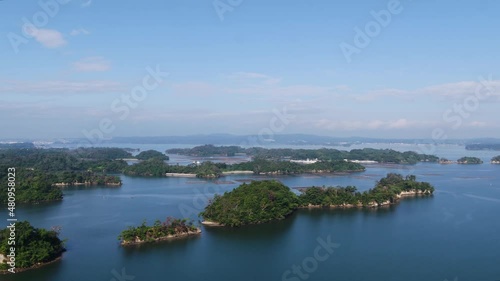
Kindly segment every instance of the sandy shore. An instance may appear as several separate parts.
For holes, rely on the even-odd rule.
[[[217,227],[224,226],[221,224],[216,222],[208,221],[202,221],[202,223],[201,221],[202,225],[207,226],[212,226]]]
[[[238,171],[227,171],[222,173],[223,175],[227,175],[242,174],[252,174],[255,172],[251,171],[240,170]]]
[[[179,173],[166,173],[166,176],[169,177],[186,177],[191,178],[196,177],[196,174]]]

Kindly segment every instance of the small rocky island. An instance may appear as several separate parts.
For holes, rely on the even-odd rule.
[[[416,177],[412,175],[405,177],[399,174],[391,173],[377,182],[375,188],[362,192],[358,192],[356,187],[352,186],[344,187],[311,187],[301,189],[302,193],[299,197],[282,183],[273,180],[255,181],[248,184],[244,183],[237,188],[221,196],[217,194],[201,214],[204,220],[202,224],[209,226],[229,226],[233,227],[251,224],[258,224],[285,218],[299,208],[324,208],[377,207],[395,204],[404,196],[433,195],[434,187],[429,183],[416,181]]]
[[[158,220],[151,226],[148,227],[145,220],[139,227],[134,227],[130,226],[127,230],[122,231],[118,238],[121,242],[121,245],[135,245],[150,242],[154,242],[178,238],[187,237],[193,235],[197,235],[201,233],[201,231],[198,227],[194,226],[192,222],[185,219],[179,219],[168,217],[164,223]]]
[[[496,156],[491,159],[491,164],[500,164],[500,155],[498,156]]]
[[[458,165],[459,164],[483,164],[483,162],[480,158],[474,157],[463,157],[457,160]]]
[[[14,224],[10,224],[7,228],[0,230],[0,274],[15,273],[40,267],[58,260],[62,257],[62,253],[65,251],[64,242],[59,239],[59,228],[54,228],[50,230],[36,228],[26,221],[22,221]],[[14,237],[11,233],[15,233]],[[15,237],[15,239],[10,238]]]

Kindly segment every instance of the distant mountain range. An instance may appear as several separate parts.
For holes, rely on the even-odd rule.
[[[356,144],[373,143],[427,144],[431,143],[446,144],[469,145],[469,148],[474,149],[476,144],[500,144],[500,139],[492,138],[458,139],[453,139],[436,142],[430,139],[417,139],[389,138],[385,139],[379,138],[353,137],[337,137],[321,136],[305,134],[284,134],[269,136],[247,135],[217,134],[210,134],[206,135],[173,136],[135,137],[115,137],[109,140],[103,140],[101,143],[156,144],[189,144],[198,145],[203,144],[226,145],[255,146],[280,145],[311,145],[334,146],[343,146],[347,147]],[[28,144],[22,145],[20,143],[51,144],[49,143],[62,144],[76,144],[86,140],[79,138],[77,139],[60,139],[48,141],[46,140],[19,140],[17,144],[9,144],[6,142],[0,142],[0,147],[7,147],[12,146],[16,147],[23,146],[28,147]]]
[[[348,146],[353,144],[370,143],[393,143],[416,144],[420,144],[437,143],[430,139],[414,139],[392,138],[385,139],[379,138],[353,137],[334,137],[303,134],[289,134],[273,135],[272,138],[268,136],[248,135],[213,134],[207,135],[173,136],[147,137],[116,137],[105,142],[112,143],[119,143],[168,144],[198,144],[231,145],[247,145],[254,146],[274,144],[277,145],[314,145],[337,146]],[[500,139],[489,138],[466,139],[460,139],[441,141],[436,142],[442,144],[457,144],[462,145],[483,143],[488,144],[496,143],[500,144]]]

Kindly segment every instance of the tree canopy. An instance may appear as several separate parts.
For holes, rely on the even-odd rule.
[[[16,172],[16,202],[36,202],[62,199],[62,194],[61,190],[53,185],[57,183],[65,183],[70,185],[78,183],[93,185],[103,185],[107,184],[120,185],[122,181],[116,176],[111,176],[106,173],[117,173],[121,172],[128,166],[126,162],[122,160],[115,160],[118,158],[131,157],[131,154],[120,148],[80,148],[72,150],[68,149],[54,149],[18,148],[14,149],[0,149],[0,179],[6,183],[7,169],[11,167],[15,168]],[[7,202],[6,193],[0,193],[0,203]]]
[[[52,261],[61,256],[61,254],[65,251],[64,244],[58,237],[59,233],[57,229],[52,230],[48,230],[41,228],[36,228],[26,221],[17,222],[15,226],[16,237],[15,242],[16,255],[15,260],[16,264],[16,268],[28,268],[40,263],[44,263]],[[10,253],[10,246],[8,243],[10,235],[10,231],[9,227],[4,229],[0,230],[0,253],[6,256]],[[5,263],[0,265],[0,269],[6,270],[9,266]]]
[[[166,155],[158,151],[154,150],[147,150],[139,153],[136,157],[137,159],[142,160],[147,160],[155,158],[163,161],[169,160],[169,157]]]
[[[411,164],[415,164],[418,162],[436,162],[440,159],[435,155],[420,154],[412,151],[400,152],[389,149],[375,149],[371,148],[355,149],[348,151],[324,148],[320,149],[297,149],[283,148],[269,149],[257,147],[249,148],[244,148],[236,146],[224,146],[205,145],[192,148],[182,149],[179,148],[166,150],[170,153],[193,156],[233,156],[238,153],[246,154],[250,156],[276,160],[287,159],[305,160],[306,159],[318,159],[324,161],[337,161],[346,159],[351,160],[367,160],[376,161],[382,163]]]
[[[169,217],[163,222],[158,220],[151,226],[147,226],[147,222],[145,220],[140,226],[136,227],[130,226],[127,230],[122,231],[118,238],[123,244],[139,242],[150,242],[171,236],[182,234],[186,234],[197,231],[197,227],[193,225],[193,222],[186,219],[178,219]]]
[[[214,198],[200,215],[207,221],[212,221],[229,226],[238,226],[250,224],[264,223],[272,220],[283,219],[294,211],[298,206],[299,201],[297,197],[288,187],[277,181],[255,181],[248,184],[244,183],[237,188],[221,196],[217,195]]]
[[[480,158],[474,157],[463,157],[457,160],[458,165],[459,164],[482,164],[483,162]]]
[[[412,175],[405,177],[399,174],[390,174],[378,181],[374,188],[360,193],[355,186],[339,187],[315,187],[305,188],[299,196],[292,192],[288,187],[277,181],[254,181],[249,184],[244,183],[235,189],[222,195],[216,195],[200,215],[205,220],[227,226],[237,226],[262,223],[279,219],[283,219],[299,207],[317,206],[340,207],[374,207],[387,204],[393,204],[400,198],[402,193],[429,195],[434,192],[434,187],[429,183],[416,181],[416,177]]]

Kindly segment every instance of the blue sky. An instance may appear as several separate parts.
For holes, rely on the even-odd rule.
[[[500,103],[500,39],[497,35],[500,19],[497,15],[500,3],[492,0],[470,1],[378,1],[309,1],[217,0],[149,1],[145,4],[138,1],[66,0],[25,1],[3,0],[0,5],[0,124],[3,129],[0,138],[50,138],[83,137],[85,132],[101,132],[103,136],[150,136],[218,133],[257,134],[269,129],[274,133],[308,133],[333,136],[427,138],[443,134],[447,137],[500,137],[498,110]],[[144,95],[137,99],[131,93],[143,87],[143,79],[154,81]],[[275,125],[276,112],[286,113],[290,118]],[[162,73],[159,80],[151,80],[151,70]]]

